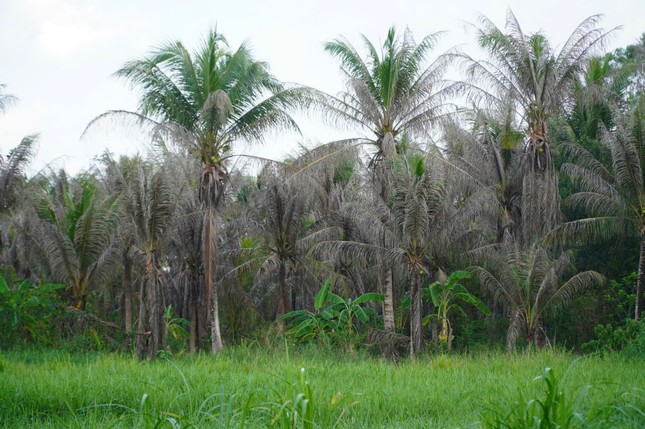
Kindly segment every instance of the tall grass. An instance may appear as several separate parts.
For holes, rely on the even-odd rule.
[[[0,427],[97,427],[196,427],[238,428],[270,427],[325,428],[338,427],[355,428],[480,427],[490,409],[503,414],[514,403],[544,397],[544,385],[533,380],[549,367],[557,374],[567,374],[558,384],[571,401],[576,401],[575,392],[585,389],[585,396],[574,404],[576,412],[588,414],[601,409],[610,409],[611,427],[640,428],[645,426],[644,374],[641,361],[631,361],[613,357],[590,357],[576,360],[566,353],[548,352],[530,355],[482,354],[474,356],[442,355],[396,364],[362,355],[342,356],[310,349],[287,353],[246,348],[227,350],[219,355],[184,356],[178,359],[141,362],[129,357],[111,354],[73,354],[53,351],[33,353],[24,352],[2,353],[0,360]]]

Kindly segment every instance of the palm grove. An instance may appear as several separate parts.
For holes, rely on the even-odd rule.
[[[407,348],[413,357],[424,350],[424,338],[446,347],[504,343],[509,350],[522,343],[541,348],[556,339],[579,346],[578,337],[593,340],[593,326],[641,318],[645,277],[645,101],[643,97],[645,40],[608,54],[602,50],[608,36],[594,15],[581,23],[564,43],[555,44],[540,33],[525,34],[511,11],[502,29],[483,16],[478,24],[477,41],[487,55],[478,59],[456,50],[439,55],[434,50],[439,33],[416,41],[410,31],[389,30],[381,47],[364,38],[361,48],[340,37],[323,46],[338,62],[346,87],[336,95],[278,81],[245,45],[231,48],[224,36],[212,29],[194,51],[175,40],[127,63],[115,73],[139,95],[138,111],[109,111],[93,119],[86,130],[127,126],[144,133],[154,151],[148,157],[102,155],[90,169],[71,178],[64,171],[40,173],[28,180],[23,173],[33,155],[37,135],[28,136],[0,160],[0,292],[3,347],[30,341],[57,341],[77,334],[114,347],[134,346],[138,356],[153,358],[161,352],[181,348],[219,350],[246,337],[269,342],[277,331],[294,340],[350,346],[367,343],[392,356]],[[302,110],[355,134],[355,138],[302,148],[282,162],[242,156],[242,144],[269,144],[278,131],[299,131],[292,114]],[[462,80],[446,80],[447,69],[460,64]],[[1,86],[0,111],[16,101]],[[254,174],[238,165],[252,162]]]

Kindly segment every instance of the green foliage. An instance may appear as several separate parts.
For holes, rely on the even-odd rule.
[[[444,283],[438,281],[433,283],[427,288],[422,289],[422,294],[425,299],[431,301],[435,308],[435,312],[423,318],[423,324],[427,324],[431,319],[437,319],[440,326],[439,339],[440,343],[446,345],[450,349],[452,344],[453,336],[452,334],[453,330],[449,318],[449,313],[457,312],[465,317],[465,312],[458,303],[458,301],[470,304],[488,316],[492,314],[486,305],[478,298],[474,295],[468,292],[466,288],[457,281],[468,279],[471,277],[470,273],[465,271],[454,271]]]
[[[273,416],[268,427],[279,429],[297,429],[334,428],[340,424],[346,411],[351,405],[342,406],[345,402],[340,392],[336,392],[326,404],[319,404],[311,386],[305,377],[305,368],[301,368],[299,381],[295,383],[290,383],[285,393],[277,392],[278,400],[269,404],[270,412]]]
[[[365,324],[376,314],[373,308],[361,306],[370,302],[379,302],[384,300],[383,294],[371,293],[366,293],[354,299],[350,298],[345,299],[330,291],[332,284],[328,278],[315,296],[314,305],[315,311],[304,310],[296,310],[282,315],[277,321],[292,320],[289,325],[288,333],[299,341],[305,341],[313,339],[327,341],[330,334],[346,334],[350,336],[356,332],[357,323]]]
[[[187,320],[176,316],[172,306],[168,306],[164,313],[164,317],[168,350],[176,352],[185,350],[189,336],[190,324]]]
[[[597,338],[583,345],[583,349],[587,351],[599,352],[604,354],[623,351],[623,354],[629,357],[645,358],[645,322],[626,318],[624,326],[612,327],[611,323],[605,325],[601,324],[597,325],[594,330]]]
[[[51,331],[51,320],[60,313],[60,302],[57,291],[63,289],[65,285],[44,283],[39,285],[27,280],[6,278],[0,273],[0,346],[6,346],[19,341],[25,341],[48,342]]]
[[[592,412],[584,413],[581,406],[583,400],[587,394],[588,388],[581,389],[575,397],[571,392],[565,391],[560,377],[556,376],[554,371],[550,368],[546,368],[541,376],[533,380],[543,382],[544,388],[543,396],[527,399],[524,393],[519,392],[517,398],[501,409],[493,409],[483,416],[483,428],[536,429],[549,429],[584,428],[606,424],[611,410],[608,406]]]

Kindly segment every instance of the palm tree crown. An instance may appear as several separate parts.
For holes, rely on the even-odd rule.
[[[325,43],[325,50],[340,60],[342,72],[347,82],[347,90],[334,97],[327,96],[324,100],[324,108],[327,114],[334,118],[339,118],[360,129],[369,130],[372,135],[368,140],[376,146],[375,160],[389,157],[402,150],[399,146],[402,135],[406,133],[413,137],[428,137],[430,130],[430,124],[441,114],[443,106],[442,101],[449,88],[441,85],[441,81],[446,62],[442,56],[429,65],[425,65],[427,59],[438,38],[439,32],[424,37],[420,43],[416,43],[410,31],[406,30],[402,39],[398,38],[394,28],[390,28],[380,54],[374,45],[363,35],[363,40],[368,53],[366,59],[362,58],[357,50],[344,38]]]

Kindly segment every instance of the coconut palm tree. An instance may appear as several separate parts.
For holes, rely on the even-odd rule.
[[[0,215],[6,215],[15,201],[19,185],[24,178],[24,170],[34,156],[34,147],[38,137],[36,133],[23,138],[22,141],[5,156],[0,155]],[[2,93],[5,85],[0,84],[0,114],[10,105],[14,103],[16,99],[11,95]],[[0,222],[0,252],[10,242],[7,231]],[[8,259],[16,259],[12,257]]]
[[[514,127],[512,115],[507,114],[498,119],[479,110],[471,120],[471,130],[464,129],[459,123],[452,121],[446,124],[445,131],[446,151],[443,160],[450,175],[450,183],[459,194],[472,198],[478,198],[481,202],[481,210],[473,220],[477,222],[481,230],[489,229],[495,232],[494,243],[499,243],[518,240],[521,233],[522,153],[521,145],[522,135]]]
[[[20,223],[19,218],[23,217],[24,213],[14,213],[15,211],[21,212],[20,206],[24,207],[29,205],[28,199],[19,197],[26,195],[29,184],[25,179],[24,170],[34,156],[34,147],[38,135],[33,135],[23,138],[20,144],[11,150],[5,157],[0,155],[0,261],[14,267],[18,273],[29,275],[25,270],[30,268],[26,260],[25,248],[21,245],[19,236],[10,232],[16,228],[12,228],[11,223]],[[22,200],[23,204],[17,204]]]
[[[254,59],[245,44],[234,50],[230,50],[224,36],[211,29],[198,50],[192,53],[180,42],[171,42],[153,51],[146,57],[128,62],[115,73],[141,92],[138,113],[140,122],[149,125],[152,137],[156,139],[170,138],[202,162],[199,195],[203,208],[203,266],[213,351],[221,350],[222,344],[218,314],[217,289],[215,285],[215,269],[217,261],[217,229],[216,212],[220,209],[228,179],[228,163],[232,155],[233,144],[240,141],[253,142],[263,141],[267,131],[277,129],[297,129],[296,124],[285,110],[305,100],[307,91],[301,88],[286,87],[270,74],[267,64]],[[132,117],[133,113],[109,112],[94,121],[107,117]]]
[[[405,31],[402,38],[398,37],[393,27],[388,30],[380,55],[375,46],[363,35],[363,41],[368,55],[363,59],[355,47],[343,37],[325,44],[325,50],[340,61],[347,89],[336,97],[326,96],[322,98],[323,112],[335,120],[339,119],[358,130],[369,134],[361,139],[374,147],[372,165],[383,159],[388,159],[403,151],[402,138],[404,134],[413,139],[428,141],[432,126],[445,110],[444,98],[450,94],[450,87],[443,85],[443,73],[447,64],[443,56],[428,64],[428,57],[441,33],[430,34],[417,43],[410,30]]]
[[[572,269],[570,252],[563,252],[556,259],[551,259],[544,248],[536,244],[527,252],[516,245],[506,245],[500,253],[492,255],[489,261],[491,268],[477,266],[469,268],[481,284],[505,304],[510,320],[507,336],[507,350],[513,350],[520,335],[524,335],[528,343],[541,347],[548,341],[544,327],[544,316],[555,314],[586,288],[596,283],[602,283],[605,279],[596,271],[586,271],[578,273],[564,281],[568,269]]]
[[[15,200],[17,188],[24,175],[24,170],[34,156],[34,147],[37,140],[38,136],[34,134],[23,138],[21,142],[6,155],[6,157],[0,156],[0,213],[6,213]]]
[[[306,285],[316,285],[321,282],[315,272],[319,273],[323,268],[316,270],[311,267],[317,263],[308,256],[309,250],[315,243],[340,236],[338,228],[329,228],[321,212],[330,201],[322,196],[312,175],[306,174],[294,176],[293,172],[299,170],[313,158],[309,152],[300,157],[283,164],[277,163],[265,167],[262,173],[257,180],[257,187],[249,197],[249,201],[237,208],[244,213],[239,217],[237,239],[241,246],[230,255],[243,262],[232,271],[236,273],[249,272],[254,274],[253,286],[249,292],[256,303],[270,294],[276,295],[278,304],[275,316],[279,317],[293,310],[295,305],[305,305],[306,296],[314,297],[315,291]]]
[[[16,99],[13,95],[9,94],[3,93],[6,86],[7,85],[1,84],[0,85],[0,112],[4,112],[9,105],[13,104],[16,100]]]
[[[178,190],[177,187],[171,186],[169,179],[165,174],[163,166],[155,166],[139,162],[128,176],[121,176],[120,189],[121,200],[127,223],[133,226],[133,243],[130,250],[140,274],[140,297],[136,353],[141,358],[154,359],[158,350],[165,345],[165,330],[164,313],[165,309],[164,288],[166,277],[161,264],[162,259],[161,244],[171,230]]]
[[[317,246],[318,250],[324,247],[327,252],[345,255],[357,262],[364,260],[377,265],[386,263],[393,267],[402,267],[410,283],[410,354],[415,357],[422,349],[423,341],[421,329],[421,283],[438,271],[440,253],[448,256],[451,245],[446,240],[452,229],[447,221],[459,221],[449,215],[448,198],[445,192],[441,164],[433,157],[408,154],[397,159],[391,166],[392,178],[391,192],[385,202],[380,196],[380,190],[373,188],[357,195],[356,199],[345,204],[343,213],[353,228],[364,232],[365,242],[353,241],[334,241]]]
[[[373,173],[373,183],[379,185],[381,198],[388,198],[390,180],[387,161],[404,152],[412,139],[429,142],[432,126],[445,112],[445,99],[450,93],[451,87],[443,84],[443,74],[448,62],[441,56],[429,63],[429,56],[441,33],[428,34],[418,44],[410,31],[406,29],[401,39],[393,26],[388,32],[379,56],[379,50],[363,35],[363,40],[367,53],[364,59],[354,46],[343,37],[325,44],[325,50],[338,59],[346,82],[346,90],[335,97],[325,95],[320,104],[324,113],[336,123],[339,119],[360,133],[368,133],[355,140],[370,146],[373,150],[370,163]],[[391,266],[384,272],[383,285],[385,298],[384,309],[393,309],[393,276]],[[386,329],[394,330],[394,316],[386,311],[385,318],[387,322]]]
[[[640,251],[635,312],[635,320],[641,319],[643,300],[643,286],[645,282],[645,113],[645,97],[641,96],[639,104],[628,112],[621,112],[615,108],[613,116],[614,130],[603,129],[602,140],[611,153],[611,165],[605,165],[593,156],[589,151],[578,145],[567,145],[566,148],[576,163],[565,163],[562,168],[563,172],[569,176],[579,188],[579,192],[570,196],[568,201],[575,207],[582,209],[589,217],[572,221],[564,224],[553,233],[552,237],[560,241],[575,243],[591,239],[606,239],[631,233],[640,234]]]
[[[117,196],[102,197],[95,182],[89,176],[70,180],[63,170],[58,175],[40,181],[40,189],[37,198],[38,230],[28,231],[34,251],[39,250],[44,257],[47,272],[54,281],[65,284],[68,299],[76,309],[84,310],[89,291],[107,280],[113,275],[113,268],[118,262],[118,244],[114,239],[117,220]]]
[[[476,103],[484,102],[485,106],[500,110],[505,110],[509,100],[525,128],[527,138],[525,149],[525,172],[523,182],[522,204],[523,228],[522,241],[528,248],[536,238],[541,237],[558,224],[560,212],[557,175],[553,166],[552,143],[548,130],[548,122],[571,104],[575,84],[588,60],[603,44],[609,33],[597,27],[600,16],[592,16],[586,19],[578,26],[560,49],[554,49],[542,33],[525,34],[513,13],[508,10],[505,30],[500,29],[489,19],[482,15],[477,33],[479,44],[490,54],[488,59],[480,60],[464,55],[468,80],[462,84],[467,88]]]

